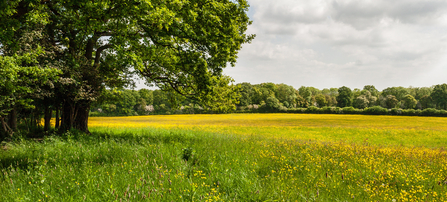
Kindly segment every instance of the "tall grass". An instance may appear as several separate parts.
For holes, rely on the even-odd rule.
[[[92,135],[86,135],[72,131],[62,136],[49,136],[40,141],[30,140],[21,140],[4,145],[0,155],[0,201],[263,201],[289,200],[294,201],[397,201],[447,201],[447,152],[438,143],[419,141],[422,146],[395,143],[391,144],[371,143],[364,134],[386,137],[385,131],[398,134],[402,130],[413,131],[409,129],[387,128],[368,133],[367,128],[329,127],[297,127],[288,133],[282,132],[286,127],[274,127],[266,127],[267,132],[262,132],[262,127],[257,130],[240,126],[232,130],[230,126],[218,131],[210,125],[186,128],[123,128],[91,127]],[[302,134],[323,131],[330,136],[329,140],[347,133],[356,132],[359,137],[359,141],[347,141],[346,137],[328,141],[311,136],[301,138],[293,133],[298,133],[300,128]],[[333,135],[338,131],[339,135]]]

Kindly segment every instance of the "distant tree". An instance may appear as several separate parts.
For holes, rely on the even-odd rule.
[[[295,90],[297,97],[295,100],[296,104],[296,105],[293,106],[295,107],[299,107],[306,108],[310,105],[309,104],[301,95],[300,96],[298,90]]]
[[[428,95],[423,95],[425,96],[422,96],[419,100],[422,109],[430,108],[433,104],[433,102],[432,97]]]
[[[358,97],[362,94],[362,91],[360,89],[356,88],[353,90],[352,91],[352,98],[353,100]]]
[[[240,86],[240,88],[239,93],[241,97],[240,98],[240,103],[239,105],[243,106],[247,106],[253,104],[252,100],[253,92],[253,88],[251,84],[246,82],[244,83],[239,84]]]
[[[331,96],[336,97],[338,94],[338,88],[331,88],[329,89],[331,93]]]
[[[405,96],[403,100],[403,106],[407,109],[414,109],[416,107],[417,103],[417,100],[411,95],[409,94]]]
[[[312,95],[313,95],[311,90],[310,89],[310,88],[303,86],[301,86],[298,90],[300,96],[306,100],[309,104],[311,103]]]
[[[399,102],[394,95],[387,95],[386,98],[385,102],[386,104],[386,108],[391,109],[391,108],[395,108]]]
[[[378,97],[379,93],[379,92],[375,87],[374,85],[365,85],[363,89],[364,90],[366,90],[370,92],[372,96]]]
[[[316,103],[317,103],[319,107],[324,107],[328,105],[328,101],[326,100],[326,96],[322,94],[317,95],[315,97]]]
[[[285,107],[289,107],[292,106],[296,104],[296,99],[297,97],[295,89],[291,86],[284,84],[278,84],[275,96],[281,103],[283,103],[287,102],[288,105]]]
[[[240,96],[238,92],[240,91],[240,86],[233,84],[234,80],[228,76],[224,75],[220,77],[212,77],[211,83],[213,87],[211,92],[207,96],[198,98],[198,101],[203,107],[215,112],[222,113],[227,113],[235,110],[236,106],[239,102]],[[180,98],[175,98],[178,99]]]
[[[364,95],[361,95],[357,97],[354,101],[354,106],[357,108],[363,109],[369,106],[369,102],[368,98]]]
[[[162,104],[166,105],[170,105],[170,101],[168,97],[168,92],[167,92],[160,90],[154,90],[153,93],[153,104],[156,106],[158,106]]]
[[[432,100],[436,103],[437,107],[443,109],[447,109],[447,84],[444,83],[444,84],[435,85],[431,94]]]
[[[321,91],[318,89],[314,87],[308,87],[306,88],[312,92],[312,95],[317,96],[315,95],[321,94]]]
[[[326,95],[331,95],[331,93],[330,89],[326,88],[325,88],[321,90],[321,94]]]
[[[391,95],[395,96],[395,98],[399,101],[403,100],[404,97],[409,93],[407,89],[403,87],[391,87],[387,88],[382,91],[382,95],[385,96]]]
[[[345,86],[338,88],[338,90],[337,103],[339,107],[345,107],[352,106],[352,102],[351,97],[352,97],[352,93],[351,89]]]
[[[421,87],[416,89],[416,95],[413,97],[417,100],[420,100],[423,96],[428,95],[426,96],[430,96],[433,90],[433,87]]]
[[[275,96],[275,93],[277,89],[277,87],[275,84],[271,83],[260,83],[262,84],[253,85],[253,94],[252,101],[253,99],[253,104],[259,104],[263,101],[264,103],[268,97]]]
[[[267,98],[265,103],[267,108],[271,110],[276,110],[280,108],[280,103],[278,99],[272,96]]]
[[[362,90],[361,92],[361,96],[362,94],[368,101],[368,107],[375,106],[378,99],[375,95],[374,97],[371,92],[367,90]]]
[[[325,95],[326,99],[328,102],[328,106],[337,106],[336,96],[329,95]]]
[[[140,96],[140,98],[144,99],[146,103],[146,105],[152,105],[153,103],[154,98],[153,95],[153,91],[146,89],[140,89],[138,92]]]

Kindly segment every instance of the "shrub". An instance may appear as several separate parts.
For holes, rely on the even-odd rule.
[[[320,113],[320,112],[319,108],[314,106],[311,106],[307,108],[305,112],[308,113],[312,113],[316,114]]]
[[[362,110],[356,109],[355,108],[351,106],[352,107],[346,107],[342,108],[343,115],[344,114],[359,114],[363,111]]]
[[[393,115],[401,115],[402,113],[402,109],[398,108],[393,108],[390,110],[390,114]]]
[[[423,110],[422,109],[421,115],[426,116],[437,116],[439,112],[439,111],[433,108],[427,108]]]
[[[374,107],[365,108],[363,112],[363,114],[374,115],[385,115],[389,112],[388,111],[387,109],[380,106],[372,106]]]
[[[328,106],[321,108],[322,113],[328,114],[332,114],[336,113],[335,109],[337,108],[333,107],[326,107]]]

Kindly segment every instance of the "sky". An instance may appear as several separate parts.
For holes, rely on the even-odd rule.
[[[236,83],[246,82],[257,84],[265,82],[282,83],[298,88],[302,86],[312,86],[320,89],[344,86],[361,89],[366,85],[373,85],[380,90],[391,86],[418,87],[426,87],[447,82],[447,0],[364,0],[360,1],[356,0],[248,0],[250,7],[248,14],[253,22],[246,33],[257,35],[251,44],[244,44],[238,55],[238,61],[234,68],[230,66],[225,69],[224,73],[234,78]]]
[[[228,66],[223,73],[230,76],[238,83],[246,82],[257,84],[266,82],[283,83],[298,88],[302,86],[312,86],[320,89],[346,86],[352,89],[357,88],[361,89],[366,85],[373,85],[380,90],[390,87],[404,86],[426,87],[447,82],[447,1],[443,0],[290,0],[248,0],[250,7],[248,14],[253,22],[246,33],[257,35],[251,44],[244,44],[238,55],[238,61],[235,67]],[[137,82],[137,87],[142,88],[144,82]]]

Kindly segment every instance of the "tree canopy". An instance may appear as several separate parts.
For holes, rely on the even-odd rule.
[[[153,0],[149,1],[141,0],[99,0],[95,1],[81,0],[13,0],[1,3],[2,9],[0,15],[4,21],[0,22],[0,42],[3,56],[14,55],[18,50],[15,40],[36,27],[40,29],[40,35],[35,37],[41,47],[53,55],[45,55],[40,62],[42,65],[51,64],[60,71],[56,84],[52,105],[62,108],[62,121],[61,126],[64,130],[75,128],[88,132],[88,114],[92,101],[96,100],[105,87],[120,87],[132,84],[132,74],[142,77],[150,85],[154,85],[165,91],[169,91],[209,104],[217,99],[210,94],[223,90],[222,83],[229,84],[229,80],[222,77],[222,70],[227,64],[234,65],[239,51],[244,43],[249,43],[255,36],[244,34],[251,22],[246,14],[250,5],[244,0],[213,0],[209,1],[191,0],[177,1]]]

